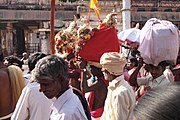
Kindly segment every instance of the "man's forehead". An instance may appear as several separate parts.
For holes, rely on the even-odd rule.
[[[38,82],[48,82],[49,81],[50,82],[55,80],[50,77],[46,76],[39,76],[41,77],[37,77],[36,80]]]

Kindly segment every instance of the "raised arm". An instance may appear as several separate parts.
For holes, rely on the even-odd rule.
[[[82,59],[81,61],[80,59],[79,66],[82,72],[81,77],[81,86],[80,84],[81,88],[81,90],[84,94],[85,93],[88,91],[88,84],[87,80],[90,78],[90,74],[88,70],[87,72],[86,66],[87,68],[87,62]]]
[[[140,56],[138,63],[138,65],[136,69],[131,75],[129,79],[130,85],[133,86],[137,86],[138,85],[137,82],[137,76],[140,70],[143,65],[143,60]]]
[[[90,72],[90,70],[89,72],[86,68],[87,63],[83,63],[84,65],[83,67],[81,63],[80,69],[81,68],[82,69],[81,84],[81,89],[83,93],[90,92],[91,91],[95,91],[93,90],[101,88],[104,84],[103,80],[101,80],[99,79],[94,82],[90,84],[88,84],[88,79],[89,81],[91,76],[92,76]]]

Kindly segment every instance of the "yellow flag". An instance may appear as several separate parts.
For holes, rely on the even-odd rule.
[[[94,9],[95,12],[97,17],[98,17],[99,21],[100,19],[100,10],[98,6],[98,0],[90,0],[90,8]]]
[[[95,9],[93,8],[98,7],[98,0],[90,0],[90,8]]]

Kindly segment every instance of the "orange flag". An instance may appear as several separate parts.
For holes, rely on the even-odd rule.
[[[90,0],[90,8],[94,9],[95,13],[99,20],[100,22],[100,10],[98,6],[98,0]]]

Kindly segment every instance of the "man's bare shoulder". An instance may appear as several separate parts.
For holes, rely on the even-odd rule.
[[[4,81],[8,82],[6,81],[10,82],[9,81],[8,71],[7,68],[1,68],[0,71],[0,82],[6,82]]]

